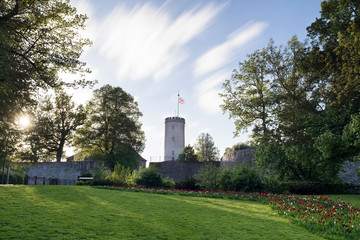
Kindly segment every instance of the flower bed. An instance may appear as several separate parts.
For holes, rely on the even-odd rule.
[[[291,222],[301,225],[326,237],[335,238],[360,239],[360,219],[359,217],[360,209],[349,203],[339,198],[335,200],[328,196],[285,194],[278,194],[259,192],[244,192],[222,191],[170,189],[164,188],[148,188],[136,186],[129,187],[127,186],[105,186],[96,188],[103,188],[115,190],[163,194],[217,198],[264,202],[269,204],[273,210],[290,219]]]

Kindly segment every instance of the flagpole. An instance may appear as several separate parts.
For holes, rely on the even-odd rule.
[[[179,107],[180,95],[178,91],[178,95],[177,108],[177,115],[179,118]]]

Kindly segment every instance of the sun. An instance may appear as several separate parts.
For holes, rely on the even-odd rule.
[[[31,122],[30,117],[28,115],[24,115],[20,117],[19,116],[18,123],[22,128],[26,128],[30,126]]]

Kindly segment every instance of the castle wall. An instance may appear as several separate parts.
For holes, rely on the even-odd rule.
[[[257,150],[256,149],[255,147],[250,147],[252,148],[248,148],[235,151],[225,155],[221,158],[221,166],[227,166],[232,167],[237,164],[241,164],[246,163],[251,167],[255,167],[256,165],[253,161],[254,157],[253,152]]]
[[[100,167],[102,165],[97,162],[85,161],[83,162],[44,162],[38,163],[34,166],[27,168],[27,179],[28,185],[48,185],[52,184],[57,185],[75,185],[78,178],[80,176],[84,173],[89,171],[94,168]]]

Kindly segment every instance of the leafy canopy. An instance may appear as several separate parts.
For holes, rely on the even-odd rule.
[[[119,162],[132,169],[136,168],[139,165],[140,157],[137,153],[143,152],[145,138],[144,133],[141,129],[142,125],[138,119],[142,116],[137,103],[132,96],[119,87],[114,87],[106,85],[94,91],[94,97],[88,103],[86,107],[87,117],[83,126],[77,133],[75,140],[75,145],[83,157],[87,156],[96,159],[104,161],[111,169]]]

